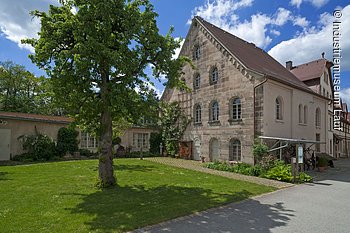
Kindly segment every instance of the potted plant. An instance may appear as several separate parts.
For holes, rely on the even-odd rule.
[[[318,170],[321,172],[325,170],[328,164],[328,160],[327,159],[323,157],[319,157],[317,163]]]

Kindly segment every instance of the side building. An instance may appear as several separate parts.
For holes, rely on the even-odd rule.
[[[23,135],[34,135],[38,133],[46,135],[53,139],[55,141],[57,141],[58,130],[63,127],[68,127],[69,124],[73,122],[73,118],[58,116],[52,116],[33,114],[10,112],[0,112],[0,160],[9,160],[16,155],[24,153],[22,147],[22,143],[17,139]],[[158,132],[153,127],[143,126],[133,126],[123,132],[121,139],[121,144],[125,147],[131,148],[131,151],[141,151],[139,150],[148,151],[150,145],[149,141],[151,132]],[[79,138],[79,148],[83,149],[87,149],[93,152],[97,152],[98,148],[98,139],[88,133],[78,129],[79,133],[78,140]]]
[[[194,17],[191,26],[179,55],[192,58],[195,69],[188,65],[183,68],[183,79],[192,90],[190,93],[181,90],[171,89],[166,89],[162,97],[162,101],[177,101],[192,121],[184,133],[183,141],[192,142],[193,148],[192,158],[198,160],[203,156],[205,161],[223,160],[238,161],[253,163],[252,147],[255,139],[259,136],[279,137],[297,139],[317,140],[327,143],[319,145],[319,149],[323,152],[327,151],[329,138],[327,130],[328,98],[313,91],[292,73],[261,49],[213,25],[199,17]],[[301,116],[297,110],[301,108],[304,110]]]

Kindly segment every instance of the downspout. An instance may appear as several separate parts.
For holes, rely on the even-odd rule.
[[[254,114],[253,122],[254,120],[253,125],[254,129],[253,130],[254,140],[256,137],[255,133],[256,125],[256,120],[255,111],[256,105],[255,107],[256,97],[256,88],[260,87],[262,85],[266,82],[267,82],[268,78],[267,79],[265,74],[264,79],[264,80],[255,86],[254,87],[253,103],[253,109],[254,113],[253,116]]]

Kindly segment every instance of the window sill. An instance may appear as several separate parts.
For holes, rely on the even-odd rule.
[[[243,124],[243,123],[242,119],[230,119],[227,121],[231,124],[229,125],[239,124]]]
[[[214,85],[218,83],[217,81],[213,82],[210,82],[210,85]]]
[[[284,120],[282,120],[276,119],[275,122],[278,123],[284,123]]]
[[[201,127],[202,126],[202,122],[195,122],[193,125],[196,127]]]
[[[307,126],[307,124],[305,123],[297,123],[301,126]]]
[[[210,121],[207,123],[211,126],[220,126],[221,125],[220,121]]]

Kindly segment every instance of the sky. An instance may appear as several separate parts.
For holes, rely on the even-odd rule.
[[[344,101],[350,104],[350,0],[191,0],[151,0],[158,15],[157,21],[161,34],[166,34],[172,25],[175,29],[173,36],[177,38],[185,38],[190,26],[191,19],[197,15],[231,33],[262,48],[283,65],[289,60],[293,61],[293,65],[297,65],[321,58],[321,53],[325,51],[325,59],[333,60],[333,23],[336,19],[341,22],[340,27],[341,68],[341,95]],[[58,5],[58,0],[0,0],[0,61],[10,60],[25,67],[38,76],[46,74],[33,65],[27,55],[34,52],[33,48],[28,45],[21,45],[20,39],[37,37],[37,33],[40,29],[40,22],[29,15],[29,11],[37,9],[46,12],[50,4]],[[154,88],[160,95],[165,88],[162,84],[156,82]]]

